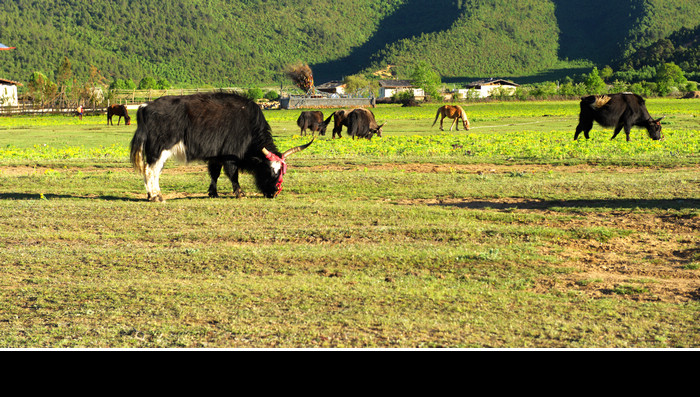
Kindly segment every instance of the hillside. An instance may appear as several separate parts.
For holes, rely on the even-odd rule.
[[[672,62],[678,65],[685,71],[695,75],[700,74],[700,24],[694,29],[688,29],[684,28],[674,33],[666,38],[661,39],[648,46],[643,47],[623,58],[619,62],[618,67],[624,69],[643,69],[646,65],[650,65]]]
[[[138,80],[147,76],[166,79],[178,86],[206,84],[216,86],[265,84],[284,81],[284,67],[299,60],[312,65],[317,83],[393,64],[401,74],[417,61],[426,60],[445,78],[456,80],[492,76],[531,76],[576,66],[575,60],[602,65],[611,64],[684,28],[695,28],[700,20],[700,3],[681,0],[592,0],[585,2],[570,0],[432,0],[298,0],[293,2],[265,0],[95,0],[88,2],[72,0],[18,1],[0,3],[0,42],[17,47],[14,51],[1,53],[0,77],[25,82],[33,71],[40,71],[51,77],[64,58],[70,59],[75,77],[85,80],[93,65],[110,81],[114,78]]]

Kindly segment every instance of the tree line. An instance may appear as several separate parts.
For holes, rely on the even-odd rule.
[[[64,83],[55,66],[69,59],[73,78],[82,84],[102,76],[105,87],[128,89],[144,88],[220,86],[246,86],[287,82],[283,70],[291,63],[302,60],[313,67],[349,57],[366,43],[372,42],[361,69],[334,62],[334,80],[354,75],[368,76],[389,64],[397,65],[397,78],[409,78],[422,59],[440,76],[453,78],[508,76],[531,76],[553,68],[579,67],[581,60],[559,60],[559,46],[572,39],[560,34],[559,20],[576,7],[586,13],[582,19],[596,19],[605,11],[562,0],[435,0],[429,4],[416,0],[300,0],[296,2],[259,0],[233,2],[220,0],[95,0],[88,2],[52,0],[51,6],[32,0],[17,0],[12,2],[0,2],[0,40],[18,49],[1,54],[0,77],[47,86],[46,92],[51,92],[51,82],[55,83],[59,101],[66,101],[68,87],[78,92],[73,83]],[[664,86],[654,86],[659,65],[673,63],[679,66],[690,80],[698,77],[697,27],[680,28],[700,17],[700,3],[677,0],[622,0],[607,6],[624,11],[627,6],[634,6],[634,27],[615,25],[604,29],[620,29],[593,37],[626,37],[625,58],[619,63],[613,59],[599,65],[613,65],[617,79],[632,84],[644,81],[643,88],[662,94]],[[561,81],[559,86],[574,87],[581,82],[575,75],[568,81]],[[437,17],[451,12],[454,18]],[[418,33],[412,24],[418,24],[423,33]],[[655,42],[649,39],[655,35],[663,37]]]

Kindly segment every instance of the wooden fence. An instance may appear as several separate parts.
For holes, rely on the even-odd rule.
[[[103,103],[97,106],[84,106],[84,115],[105,114],[107,107],[112,104],[121,104],[134,107],[162,96],[169,95],[186,95],[203,92],[242,92],[242,89],[232,88],[196,88],[192,89],[176,89],[158,90],[154,89],[144,90],[129,89],[115,90],[111,90]],[[0,107],[0,116],[23,115],[36,114],[34,115],[47,114],[77,115],[77,106],[66,106],[62,107],[58,106],[42,107],[41,105],[33,103],[21,103],[17,106]]]
[[[189,95],[204,92],[236,92],[240,93],[244,91],[239,88],[230,88],[205,88],[183,89],[166,89],[162,90],[154,89],[145,90],[127,89],[116,89],[110,91],[109,100],[112,104],[118,104],[131,105],[144,103],[158,98],[162,96],[173,95]]]
[[[14,106],[0,107],[0,116],[25,115],[43,115],[52,114],[50,115],[60,114],[68,116],[73,116],[77,115],[77,109],[73,107],[66,108],[54,107],[41,108],[30,104],[21,104],[18,106]],[[106,107],[84,107],[83,115],[89,115],[106,114]]]

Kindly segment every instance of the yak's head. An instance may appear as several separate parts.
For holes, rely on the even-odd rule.
[[[370,135],[369,133],[370,140],[372,136],[376,134],[378,137],[382,137],[382,130],[383,126],[387,123],[382,123],[384,124],[380,125],[375,129],[370,128]]]
[[[665,117],[662,117],[656,120],[652,119],[648,119],[646,127],[648,131],[649,137],[654,140],[663,140],[664,136],[662,133],[662,127],[660,122]]]
[[[319,135],[321,135],[325,136],[327,127],[330,123],[332,118],[333,118],[333,114],[331,114],[326,120],[320,123],[318,131]]]
[[[276,155],[265,148],[262,151],[268,161],[266,162],[265,166],[257,168],[255,174],[256,184],[265,197],[270,198],[276,197],[282,189],[283,176],[285,175],[287,167],[286,158],[291,155],[305,149],[312,144],[315,138],[311,139],[310,143],[292,148],[286,151],[280,156]]]

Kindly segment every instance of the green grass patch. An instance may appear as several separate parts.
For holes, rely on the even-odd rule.
[[[221,199],[208,199],[206,166],[167,164],[160,181],[167,203],[147,203],[142,178],[130,169],[126,148],[135,127],[106,127],[101,119],[65,120],[0,119],[0,347],[465,347],[697,347],[697,296],[664,287],[680,267],[686,280],[699,277],[693,235],[696,230],[699,186],[695,152],[670,138],[683,137],[683,144],[697,145],[696,126],[683,122],[661,144],[640,138],[631,143],[599,138],[586,142],[557,141],[549,126],[512,132],[441,133],[421,124],[419,133],[401,128],[424,117],[390,107],[377,109],[399,125],[384,138],[362,141],[321,139],[292,159],[281,196],[269,201],[255,191],[250,175],[240,176],[245,198],[232,198],[229,181],[220,181]],[[273,119],[290,113],[269,113],[280,148],[308,140],[291,131],[293,122]],[[539,119],[540,103],[508,103],[512,116],[523,121]],[[573,148],[560,160],[551,145]],[[679,155],[672,159],[663,145],[678,145]],[[625,284],[609,281],[624,273]]]

